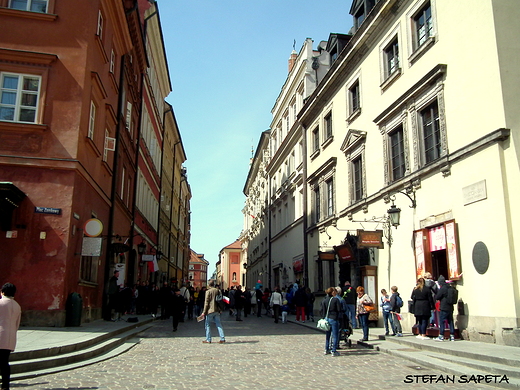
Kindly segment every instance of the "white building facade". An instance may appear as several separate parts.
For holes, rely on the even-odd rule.
[[[397,286],[406,303],[418,278],[428,271],[437,279],[441,275],[456,282],[460,297],[454,313],[456,325],[466,339],[520,346],[520,252],[514,238],[520,230],[520,205],[513,200],[520,189],[520,122],[519,99],[520,81],[518,27],[519,8],[514,0],[449,1],[437,0],[354,0],[351,9],[354,26],[349,35],[331,34],[325,51],[331,62],[324,77],[318,77],[316,88],[303,95],[303,107],[298,106],[298,88],[312,72],[308,70],[292,81],[299,68],[295,65],[275,105],[269,143],[269,160],[263,180],[270,183],[264,217],[269,245],[267,257],[268,271],[272,273],[271,288],[277,282],[283,285],[283,270],[294,266],[294,259],[302,258],[302,274],[290,274],[288,281],[299,276],[313,291],[318,292],[349,280],[355,285],[363,285],[370,295],[377,299],[380,289]],[[247,272],[253,271],[257,255],[251,252],[254,233],[249,236]],[[410,330],[415,321],[405,304],[403,310],[403,328]],[[245,190],[247,206],[258,202],[247,184]],[[400,209],[400,225],[391,227],[389,216]],[[312,64],[301,52],[297,60]],[[296,104],[296,119],[292,121],[293,100]],[[250,225],[246,224],[243,234],[248,235]],[[301,164],[297,161],[299,148],[301,152]]]
[[[519,99],[520,69],[514,65],[519,59],[517,36],[520,30],[515,21],[520,12],[514,1],[488,0],[476,3],[468,0],[454,2],[438,0],[354,0],[351,12],[354,17],[353,34],[327,75],[299,113],[298,118],[305,131],[308,146],[305,173],[309,227],[307,231],[310,287],[316,290],[348,280],[365,287],[373,298],[378,298],[380,289],[396,285],[405,300],[409,298],[417,278],[429,270],[436,280],[440,275],[457,282],[460,300],[455,310],[456,325],[465,338],[518,346],[520,298],[519,250],[513,239],[520,228],[518,203],[511,200],[519,188]],[[326,125],[328,116],[333,118],[331,143],[315,142],[315,129]],[[390,227],[387,219],[394,203],[402,210],[399,228]],[[348,242],[355,256],[342,258],[333,248]],[[381,230],[383,248],[376,248],[373,234],[367,239],[365,232]],[[415,321],[405,306],[404,328],[410,329]],[[492,290],[498,283],[502,300],[495,299]]]

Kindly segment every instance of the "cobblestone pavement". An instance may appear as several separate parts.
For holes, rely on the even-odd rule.
[[[459,383],[460,378],[455,377],[455,383],[432,383],[432,381],[447,377],[444,373],[429,369],[416,367],[409,361],[353,345],[352,349],[341,349],[340,356],[323,355],[325,334],[296,324],[277,324],[269,317],[246,317],[243,322],[237,322],[226,313],[222,317],[227,342],[219,345],[216,328],[212,325],[213,344],[204,344],[204,322],[189,321],[179,324],[178,332],[172,332],[171,321],[155,321],[153,327],[143,333],[141,342],[128,352],[106,361],[74,370],[13,382],[10,388],[22,390],[72,390],[105,389],[113,390],[140,389],[166,390],[183,389],[197,390],[202,389],[252,389],[256,390],[287,389],[399,389],[490,389],[495,387],[472,383]],[[419,380],[417,384],[415,375],[434,375],[434,379]],[[408,377],[414,383],[405,383]]]

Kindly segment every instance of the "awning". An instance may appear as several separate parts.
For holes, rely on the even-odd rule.
[[[11,182],[0,182],[0,229],[6,231],[11,230],[11,225],[12,213],[14,209],[18,208],[21,202],[27,195],[17,187]]]

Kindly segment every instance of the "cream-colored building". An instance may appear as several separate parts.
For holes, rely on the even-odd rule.
[[[322,126],[328,115],[332,115],[333,142],[307,151],[306,167],[308,228],[309,276],[323,274],[323,284],[314,278],[313,289],[337,284],[340,270],[350,279],[365,286],[374,298],[380,290],[396,284],[405,300],[409,298],[417,277],[427,271],[457,281],[460,301],[455,310],[456,325],[468,339],[518,345],[520,300],[519,251],[513,239],[520,228],[518,202],[511,201],[520,186],[519,163],[519,91],[520,83],[518,24],[519,8],[517,2],[505,0],[458,1],[428,0],[383,0],[376,2],[354,0],[351,12],[354,16],[353,34],[326,77],[297,116],[306,133],[307,145],[312,145],[314,128]],[[364,248],[354,261],[328,261],[326,254],[347,240],[355,252],[362,239],[357,229],[368,231],[383,230],[384,249]],[[394,203],[401,210],[399,227],[390,227],[387,217]],[[412,315],[405,314],[404,327],[409,329],[414,322]]]
[[[363,285],[376,300],[380,289],[397,285],[406,303],[419,276],[429,270],[436,279],[441,275],[456,282],[460,303],[454,308],[456,326],[465,338],[519,346],[520,302],[519,250],[514,239],[520,228],[520,205],[512,200],[520,188],[519,156],[520,126],[519,95],[520,89],[518,3],[514,0],[354,0],[351,9],[354,26],[348,35],[331,34],[326,48],[333,62],[328,72],[298,111],[296,125],[304,135],[302,163],[304,232],[303,278],[314,292],[350,280],[355,285]],[[403,309],[403,328],[409,331],[415,321],[405,305]],[[267,171],[272,185],[277,183],[278,168],[274,169],[273,154]],[[400,213],[400,224],[392,227],[389,217]],[[271,210],[277,207],[271,193],[266,207]],[[272,247],[271,259],[279,256]],[[275,272],[276,263],[272,260],[270,270]],[[281,157],[277,166],[284,166]]]
[[[189,186],[182,190],[182,185],[186,180],[186,170],[182,165],[187,159],[181,136],[172,106],[166,103],[165,113],[163,151],[161,169],[161,191],[159,223],[159,249],[160,255],[158,263],[161,275],[160,282],[172,280],[182,280],[188,277],[184,272],[185,254],[189,243],[183,242],[185,225],[190,223],[184,219],[189,218],[189,213],[180,211],[192,195],[186,192]]]
[[[297,114],[304,105],[304,100],[314,91],[329,69],[330,57],[324,46],[327,42],[321,42],[318,48],[314,51],[312,39],[307,38],[298,54],[294,49],[290,56],[288,66],[288,76],[272,109],[272,119],[269,131],[263,132],[250,168],[244,191],[246,198],[244,212],[244,229],[241,236],[247,251],[247,262],[248,286],[252,287],[260,280],[264,287],[286,286],[295,282],[303,282],[304,245],[303,190],[303,134],[297,122]]]

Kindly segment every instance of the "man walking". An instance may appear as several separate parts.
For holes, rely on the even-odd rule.
[[[2,380],[1,390],[9,390],[10,378],[10,374],[9,357],[11,352],[14,351],[16,344],[16,333],[19,327],[21,316],[21,309],[19,304],[13,299],[16,292],[16,287],[10,283],[5,283],[2,287],[1,291],[0,308],[0,369]]]
[[[206,338],[202,343],[211,343],[211,327],[210,329],[211,322],[214,322],[217,328],[220,338],[219,344],[225,343],[225,337],[220,318],[221,310],[216,301],[216,296],[222,293],[215,287],[216,283],[214,279],[211,279],[208,283],[209,288],[206,293],[205,298],[205,302],[204,306],[203,313],[205,317],[205,324]]]

